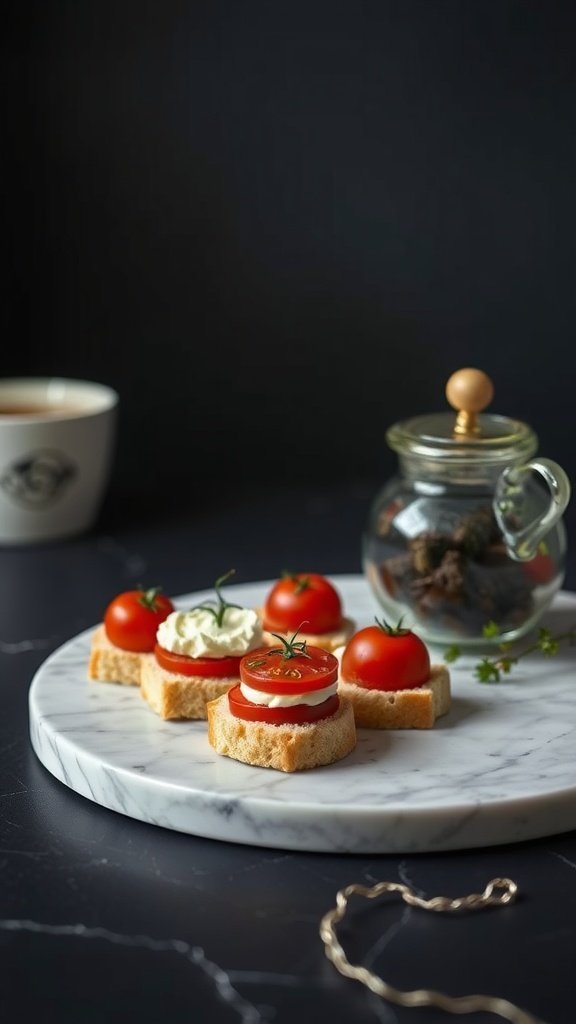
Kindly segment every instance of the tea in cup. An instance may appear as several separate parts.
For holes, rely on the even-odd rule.
[[[0,545],[28,544],[54,540],[85,532],[95,522],[109,481],[114,445],[118,394],[111,388],[100,383],[59,378],[0,378]]]

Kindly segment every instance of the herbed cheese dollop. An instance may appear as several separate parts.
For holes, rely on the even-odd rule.
[[[198,658],[210,657],[215,658],[241,656],[262,645],[262,626],[258,615],[254,610],[228,606],[223,616],[222,625],[218,625],[216,617],[209,609],[199,608],[188,611],[176,611],[170,614],[159,627],[157,633],[157,642],[165,649],[173,653]]]

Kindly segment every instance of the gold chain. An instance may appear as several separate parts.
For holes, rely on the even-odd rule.
[[[492,905],[501,906],[511,903],[517,895],[517,885],[509,878],[496,878],[489,882],[483,893],[469,895],[454,899],[440,896],[427,900],[418,896],[406,885],[393,882],[381,882],[370,888],[359,884],[351,884],[337,893],[336,906],[323,917],[320,926],[320,934],[325,946],[325,953],[342,975],[359,981],[377,995],[399,1005],[409,1007],[434,1006],[454,1014],[474,1013],[484,1010],[497,1015],[513,1024],[540,1024],[544,1023],[503,998],[477,994],[458,997],[452,997],[434,990],[420,989],[409,991],[398,990],[364,967],[350,964],[337,936],[335,927],[345,916],[349,897],[359,895],[371,900],[385,893],[398,893],[407,904],[430,911],[443,912],[480,909]]]

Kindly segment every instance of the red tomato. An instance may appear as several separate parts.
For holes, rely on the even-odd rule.
[[[113,599],[106,609],[104,617],[105,632],[111,643],[124,650],[135,652],[150,652],[154,649],[157,628],[174,609],[172,602],[160,592],[160,588],[152,588],[148,590],[138,589],[122,593]]]
[[[266,692],[280,694],[292,694],[305,693],[321,689],[334,683],[338,677],[338,661],[335,656],[320,648],[305,645],[305,655],[296,653],[288,659],[280,649],[262,648],[251,652],[242,658],[240,664],[240,679],[252,688]]]
[[[235,717],[250,721],[259,721],[274,725],[289,724],[301,724],[317,721],[335,714],[339,706],[339,697],[335,695],[318,705],[313,706],[303,705],[296,705],[289,708],[271,708],[249,702],[242,694],[239,685],[229,690],[227,695],[231,712]]]
[[[239,673],[240,657],[196,658],[171,652],[157,644],[154,648],[154,654],[159,665],[167,671],[188,676],[198,676],[212,678],[238,678]]]
[[[342,609],[340,596],[331,583],[323,575],[312,573],[299,573],[291,575],[286,575],[273,586],[266,600],[264,608],[264,625],[267,630],[284,632],[297,630],[305,625],[304,633],[321,634],[331,632],[339,628],[342,620]]]
[[[368,688],[392,691],[418,687],[424,685],[430,677],[430,659],[428,651],[422,640],[408,629],[393,628],[378,624],[362,629],[353,636],[346,647],[342,658],[341,675],[343,680]]]
[[[543,585],[550,582],[553,578],[555,574],[555,569],[553,560],[548,553],[538,552],[533,559],[523,563],[523,571],[532,584],[536,585]]]

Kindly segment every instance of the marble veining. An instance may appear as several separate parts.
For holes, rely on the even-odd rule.
[[[28,920],[5,919],[0,921],[0,930],[11,932],[29,932],[54,937],[98,940],[131,948],[142,948],[155,952],[166,952],[175,953],[183,957],[200,970],[213,982],[216,996],[237,1014],[242,1024],[263,1024],[264,1019],[259,1009],[241,995],[233,983],[231,975],[208,958],[200,946],[192,946],[182,939],[157,939],[143,935],[128,935],[114,932],[102,927],[88,927],[81,923],[70,925],[51,925]]]
[[[50,655],[34,677],[30,692],[30,736],[38,758],[55,777],[83,796],[113,810],[150,823],[201,836],[282,849],[366,853],[407,853],[493,845],[558,833],[576,827],[576,648],[566,646],[552,659],[532,654],[500,685],[482,685],[472,676],[476,657],[468,654],[451,667],[453,698],[452,710],[432,731],[381,732],[360,730],[356,751],[337,764],[292,775],[251,767],[217,755],[209,746],[204,722],[163,722],[150,709],[136,689],[87,681],[86,667],[92,630],[85,631]],[[362,576],[340,576],[333,579],[358,627],[371,622],[377,610]],[[561,593],[546,620],[552,628],[576,621],[576,595]],[[228,587],[231,599],[249,605],[260,604],[272,581]],[[181,608],[206,599],[208,591],[177,599]],[[441,650],[432,650],[433,661],[441,660]]]

